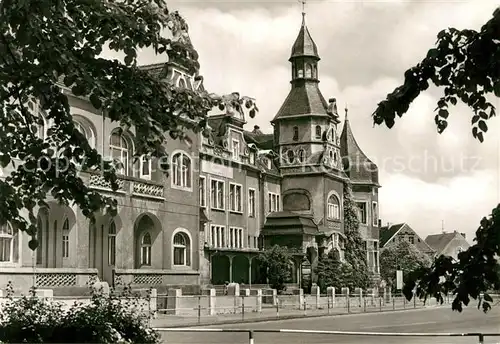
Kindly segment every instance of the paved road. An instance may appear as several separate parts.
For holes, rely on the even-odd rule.
[[[208,326],[204,328],[260,329],[285,329],[384,332],[409,332],[413,333],[422,332],[457,332],[461,333],[470,332],[500,332],[500,309],[496,308],[486,315],[473,306],[462,313],[452,312],[450,308],[431,308],[398,312],[391,312],[376,314],[357,314],[333,317],[309,318],[248,324],[224,325]],[[436,337],[432,338],[414,337],[381,337],[322,335],[314,334],[289,334],[255,333],[255,344],[292,344],[307,343],[324,344],[328,343],[373,344],[391,344],[395,343],[422,344],[434,343],[439,344],[452,344],[479,343],[478,337]],[[248,343],[248,335],[244,333],[184,333],[163,333],[164,342],[171,344],[191,343],[218,344],[231,344]],[[484,344],[500,343],[500,337],[487,337]]]

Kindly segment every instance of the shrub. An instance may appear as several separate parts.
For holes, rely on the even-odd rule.
[[[148,315],[140,314],[132,307],[139,303],[137,298],[133,296],[127,287],[121,296],[114,293],[107,297],[93,289],[90,303],[86,305],[76,303],[67,310],[63,309],[63,305],[58,302],[44,300],[36,296],[36,291],[33,287],[28,295],[15,299],[12,292],[12,287],[9,282],[7,293],[7,300],[0,313],[0,343],[20,343],[24,342],[33,343],[160,343],[160,335],[155,331],[147,326]]]
[[[291,279],[291,270],[294,266],[291,262],[292,257],[287,247],[283,246],[275,245],[274,246],[260,253],[258,257],[260,264],[265,270],[268,281],[271,288],[276,289],[278,293],[280,293],[285,290],[285,283]]]

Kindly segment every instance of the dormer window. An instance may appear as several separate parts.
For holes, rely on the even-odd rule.
[[[322,130],[321,126],[317,125],[315,128],[315,135],[316,139],[321,139]]]
[[[186,87],[186,82],[185,80],[181,78],[180,80],[179,78],[179,88],[181,88],[185,89]]]
[[[272,167],[272,162],[270,158],[266,158],[266,163],[267,169],[271,169]]]
[[[298,126],[294,126],[293,129],[293,139],[294,141],[298,141],[299,137],[299,131]]]
[[[249,160],[250,164],[254,165],[255,163],[255,154],[254,152],[250,152],[249,156]]]

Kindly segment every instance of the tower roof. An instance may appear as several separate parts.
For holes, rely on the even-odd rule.
[[[273,121],[284,118],[305,115],[328,116],[327,111],[328,104],[318,88],[317,84],[303,82],[302,87],[293,87],[279,110]]]
[[[320,58],[318,54],[318,50],[316,45],[311,36],[305,23],[305,13],[302,13],[303,18],[302,19],[302,24],[298,35],[292,48],[291,53],[290,60],[296,57],[302,57],[306,56],[311,57],[315,57],[319,60]]]
[[[365,154],[361,149],[356,141],[350,125],[347,113],[347,107],[346,112],[344,124],[340,139],[341,153],[343,161],[344,169],[353,183],[364,184],[370,184],[379,185],[378,180],[378,168]]]

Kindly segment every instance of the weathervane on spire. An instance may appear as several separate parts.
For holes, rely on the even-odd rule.
[[[305,10],[306,0],[298,0],[298,3],[299,1],[302,5],[302,14],[305,15]]]
[[[346,101],[345,108],[345,117],[347,120],[348,112],[348,105]]]

